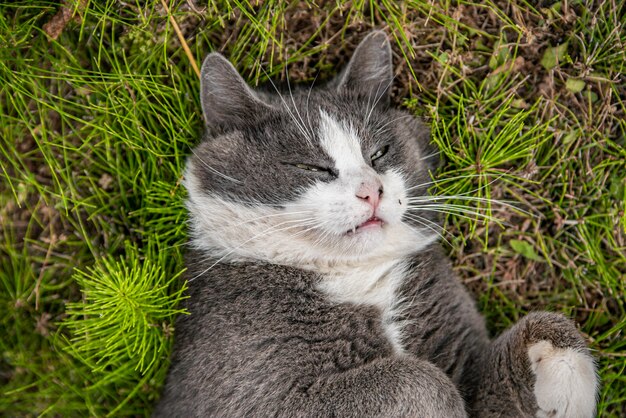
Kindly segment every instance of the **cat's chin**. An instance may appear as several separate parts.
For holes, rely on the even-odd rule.
[[[348,258],[355,257],[360,258],[379,254],[383,247],[394,245],[388,240],[393,237],[392,226],[379,220],[371,221],[369,220],[344,233],[340,240],[336,241],[332,252],[335,254],[343,254],[348,256]]]
[[[418,251],[436,240],[437,234],[428,234],[424,231],[413,228],[408,225],[390,220],[369,222],[369,218],[353,231],[351,230],[331,241],[316,241],[325,247],[326,256],[334,259],[339,258],[364,260],[370,258],[400,258]]]

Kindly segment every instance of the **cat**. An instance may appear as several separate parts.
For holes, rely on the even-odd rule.
[[[187,162],[184,183],[188,193],[187,207],[190,215],[190,249],[187,256],[189,295],[186,306],[191,315],[178,317],[171,368],[154,417],[334,416],[339,417],[529,417],[586,418],[594,416],[598,383],[595,363],[574,323],[560,314],[541,312],[531,313],[494,340],[489,340],[483,320],[436,240],[437,213],[427,210],[429,173],[439,164],[430,144],[428,128],[412,115],[389,105],[393,73],[391,48],[384,31],[373,31],[362,40],[344,70],[323,87],[295,87],[280,94],[249,87],[231,64],[219,53],[208,54],[201,69],[201,106],[208,131]]]

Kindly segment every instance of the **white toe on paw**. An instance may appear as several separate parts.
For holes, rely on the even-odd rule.
[[[531,368],[536,377],[534,392],[539,409],[536,418],[590,418],[595,415],[596,401],[598,382],[594,360],[588,354],[569,348],[565,349],[553,347],[549,341],[540,341],[529,348],[528,353],[531,364]]]

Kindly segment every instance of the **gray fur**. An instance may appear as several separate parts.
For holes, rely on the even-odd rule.
[[[217,127],[223,125],[229,125],[241,123],[250,118],[271,110],[241,78],[231,63],[218,53],[213,53],[208,55],[203,63],[201,71],[201,103],[205,120],[208,126]],[[249,111],[254,110],[254,115]]]
[[[534,417],[539,409],[533,391],[535,379],[527,352],[530,345],[544,340],[559,348],[572,348],[587,354],[587,347],[572,322],[558,314],[532,313],[494,341],[489,340],[482,318],[436,243],[404,259],[408,267],[398,295],[397,320],[404,323],[403,353],[396,352],[384,332],[380,309],[372,305],[336,302],[319,290],[320,274],[313,270],[252,260],[215,263],[216,259],[201,248],[192,248],[188,254],[189,298],[185,304],[191,315],[177,319],[175,348],[165,390],[153,417],[335,416],[340,417]],[[314,182],[332,182],[335,177],[333,162],[324,152],[316,137],[320,108],[339,119],[350,122],[361,138],[363,155],[370,155],[386,143],[392,145],[387,156],[371,166],[379,173],[389,168],[402,169],[411,185],[426,183],[431,166],[428,129],[408,114],[389,107],[388,95],[392,72],[390,48],[383,32],[373,32],[363,41],[345,70],[325,87],[293,89],[293,98],[284,92],[285,102],[275,94],[252,91],[223,57],[212,53],[202,66],[202,104],[209,131],[191,158],[194,175],[205,193],[245,205],[281,205],[298,197]],[[292,166],[300,162],[328,169],[328,172],[306,172]],[[411,189],[410,196],[425,196],[426,187]],[[306,133],[294,124],[292,115],[302,121]],[[430,211],[420,215],[438,223]],[[362,115],[373,107],[367,122]]]

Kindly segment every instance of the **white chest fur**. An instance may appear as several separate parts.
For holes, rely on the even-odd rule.
[[[382,325],[388,338],[397,352],[402,352],[402,324],[396,320],[400,303],[400,299],[397,293],[406,273],[406,265],[403,261],[394,260],[370,265],[349,266],[337,268],[323,272],[323,279],[319,285],[320,289],[335,301],[359,304],[373,305],[380,309]]]

